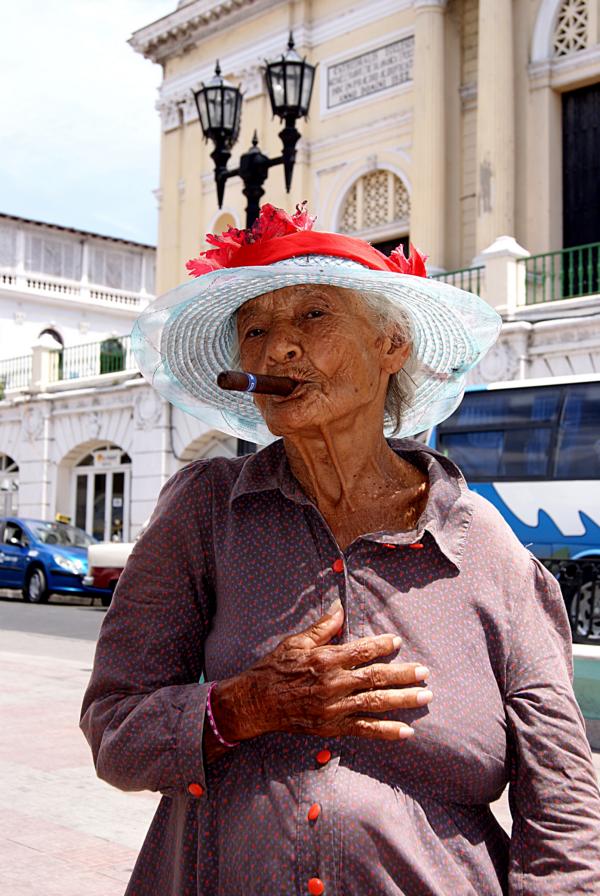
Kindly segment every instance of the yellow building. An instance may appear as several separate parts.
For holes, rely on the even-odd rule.
[[[203,233],[245,223],[241,180],[229,179],[222,211],[217,208],[210,145],[203,141],[192,91],[211,79],[217,57],[225,77],[244,90],[241,134],[230,161],[233,168],[257,129],[261,149],[271,157],[280,155],[279,121],[273,121],[261,65],[284,52],[290,28],[299,52],[318,65],[309,119],[298,124],[302,134],[290,197],[285,194],[282,167],[270,170],[264,199],[290,209],[304,197],[318,216],[318,229],[340,230],[365,237],[377,245],[406,236],[430,256],[430,272],[465,269],[500,235],[509,235],[534,255],[600,240],[600,178],[597,143],[600,112],[600,0],[395,0],[295,2],[288,0],[192,0],[131,36],[133,48],[164,67],[158,106],[162,123],[157,288],[160,293],[185,279],[184,261],[198,252]]]

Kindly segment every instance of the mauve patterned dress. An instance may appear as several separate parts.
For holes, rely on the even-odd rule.
[[[430,492],[427,507],[414,531],[364,534],[342,553],[322,517],[291,474],[281,440],[247,458],[200,460],[181,470],[165,485],[148,529],[135,546],[102,627],[91,681],[84,700],[81,725],[92,748],[98,775],[122,790],[155,790],[164,794],[126,890],[128,896],[290,896],[322,891],[327,896],[474,896],[600,894],[600,801],[583,724],[571,687],[570,631],[558,584],[518,542],[493,507],[469,490],[454,464],[414,441],[389,441],[394,451],[429,474]],[[346,611],[342,640],[395,631],[404,641],[396,659],[423,663],[429,668],[434,700],[429,707],[397,714],[417,732],[406,742],[269,734],[244,743],[210,765],[203,764],[202,743],[207,682],[242,672],[283,638],[315,621],[339,595]],[[515,828],[510,842],[488,808],[509,781]],[[315,756],[325,748],[331,759],[321,766]],[[322,811],[310,822],[307,812],[315,802]]]

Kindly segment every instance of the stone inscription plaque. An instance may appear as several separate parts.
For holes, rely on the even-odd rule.
[[[410,36],[327,67],[327,107],[331,109],[350,102],[402,84],[412,79],[414,52],[414,37]]]

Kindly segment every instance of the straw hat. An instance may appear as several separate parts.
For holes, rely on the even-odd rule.
[[[422,432],[449,416],[461,402],[466,376],[495,342],[502,324],[499,315],[480,297],[426,276],[424,259],[412,246],[410,258],[406,259],[400,246],[388,258],[365,241],[344,235],[315,231],[303,203],[292,217],[268,204],[262,207],[259,219],[251,229],[242,231],[231,228],[220,236],[208,235],[206,240],[215,247],[187,264],[194,279],[157,298],[137,319],[132,335],[133,348],[142,374],[166,399],[215,429],[264,445],[273,440],[250,394],[221,391],[216,382],[219,371],[230,368],[237,346],[235,315],[240,306],[261,294],[299,284],[322,284],[385,296],[389,302],[402,307],[410,319],[413,339],[410,374],[416,385],[409,409],[403,415],[399,438]]]

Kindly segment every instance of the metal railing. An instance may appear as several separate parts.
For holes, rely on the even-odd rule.
[[[9,390],[26,388],[30,385],[32,370],[32,355],[27,355],[8,359],[0,360],[0,399]]]
[[[519,260],[519,264],[525,265],[526,274],[526,305],[591,295],[600,293],[600,242],[593,243],[532,256]]]
[[[136,370],[137,367],[132,353],[130,335],[118,337],[113,337],[102,341],[67,347],[54,353],[50,374],[50,382],[56,382],[119,372]]]
[[[432,275],[431,279],[440,280],[462,289],[479,295],[481,290],[483,266],[475,266],[477,267],[464,268]]]
[[[575,560],[570,559],[560,560],[551,559],[541,561],[557,579],[560,585],[570,622],[573,642],[600,645],[600,559],[591,559]]]

